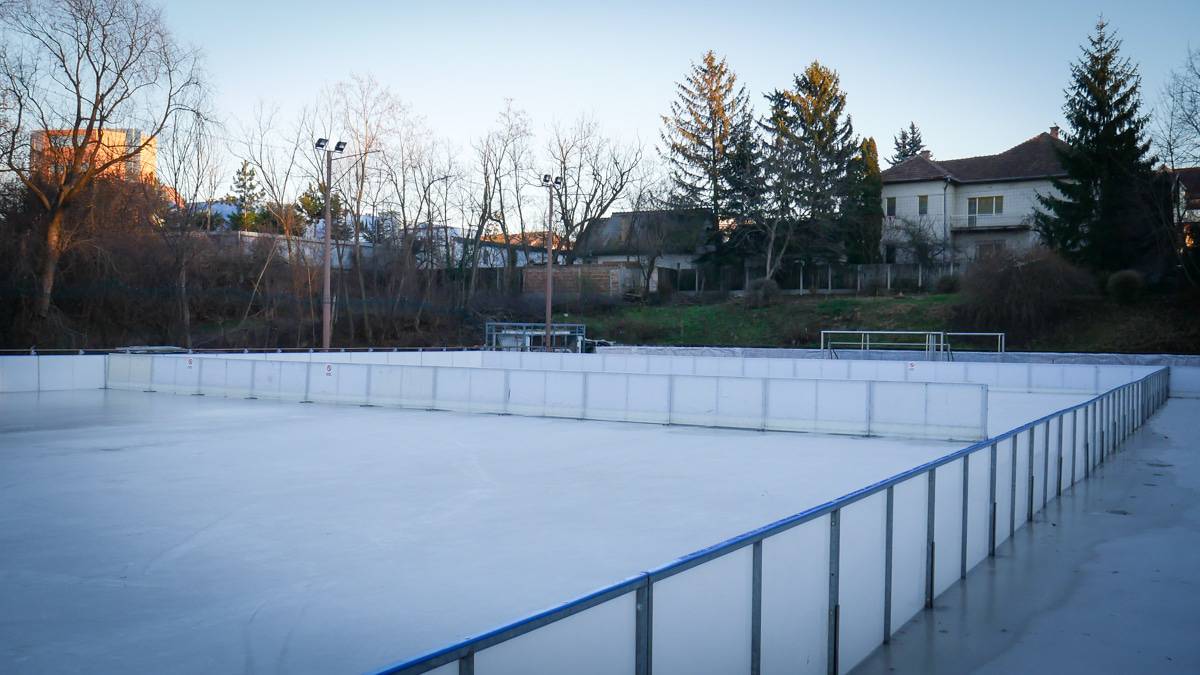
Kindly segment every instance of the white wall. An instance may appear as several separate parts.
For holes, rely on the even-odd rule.
[[[987,387],[982,385],[957,383],[852,381],[659,372],[633,373],[443,365],[400,365],[164,355],[110,354],[107,386],[117,389],[350,404],[715,427],[977,441],[987,436]],[[445,352],[466,361],[481,352]],[[552,355],[573,361],[581,355]]]
[[[101,389],[105,387],[105,355],[17,355],[13,356],[0,356],[0,393],[73,390],[80,389]]]

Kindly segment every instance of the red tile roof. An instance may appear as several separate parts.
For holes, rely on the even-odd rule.
[[[960,183],[1004,181],[1058,177],[1067,175],[1057,154],[1059,150],[1066,150],[1070,147],[1063,141],[1044,132],[1000,154],[949,160],[932,160],[920,156],[912,157],[882,172],[883,183],[943,180]]]

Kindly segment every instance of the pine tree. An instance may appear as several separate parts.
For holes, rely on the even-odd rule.
[[[259,219],[261,203],[265,196],[265,192],[258,183],[256,171],[248,162],[244,161],[234,175],[233,184],[233,195],[226,199],[238,209],[230,219],[231,227],[236,230],[255,230]]]
[[[895,165],[911,157],[919,155],[926,148],[919,129],[911,120],[909,126],[901,129],[898,135],[894,136],[894,153],[888,160],[891,165]]]
[[[1068,177],[1054,180],[1055,193],[1037,196],[1041,208],[1035,215],[1035,228],[1045,243],[1070,258],[1099,270],[1118,270],[1133,265],[1153,244],[1148,221],[1152,162],[1145,130],[1148,118],[1140,113],[1140,76],[1130,60],[1120,55],[1121,42],[1108,29],[1107,24],[1101,17],[1080,59],[1071,66],[1071,81],[1064,106],[1070,148],[1058,151]]]
[[[867,264],[879,262],[883,220],[882,199],[882,182],[878,159],[878,152],[875,140],[869,137],[862,140],[857,154],[850,162],[848,198],[843,211],[843,228],[846,238],[847,261],[851,263]]]
[[[846,111],[846,95],[841,89],[838,74],[815,61],[800,75],[795,77],[793,89],[775,91],[767,95],[772,110],[763,125],[767,138],[768,157],[766,162],[771,192],[771,208],[777,218],[794,220],[798,227],[799,242],[810,259],[833,260],[841,257],[843,238],[839,232],[839,214],[848,196],[850,162],[860,146],[854,136],[852,122]]]
[[[664,126],[661,136],[664,156],[669,167],[673,193],[670,200],[677,207],[702,209],[710,214],[714,233],[719,223],[731,214],[731,202],[741,199],[733,194],[730,183],[744,167],[745,155],[739,159],[743,166],[735,166],[733,157],[735,144],[740,141],[745,145],[753,132],[753,119],[745,89],[737,85],[737,77],[723,59],[719,59],[710,49],[699,64],[694,64],[686,79],[676,85],[676,100],[670,105],[670,114],[662,117]]]
[[[324,211],[324,182],[310,184],[297,200],[297,206],[304,217],[313,229],[314,236],[317,235],[317,224],[323,227]],[[348,240],[353,236],[346,217],[346,209],[339,195],[335,193],[331,195],[330,214],[333,221],[333,228],[331,232],[331,237],[340,241]],[[318,236],[325,236],[322,229]]]

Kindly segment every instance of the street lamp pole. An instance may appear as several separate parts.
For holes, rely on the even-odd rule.
[[[552,227],[553,223],[554,191],[562,187],[562,181],[561,177],[552,178],[549,174],[544,174],[542,183],[548,188],[548,207],[547,226],[545,238],[546,250],[545,320],[544,351],[551,351],[553,343],[552,323],[553,263],[554,253]]]
[[[332,328],[331,265],[332,250],[331,237],[332,222],[331,211],[331,190],[333,154],[344,150],[346,143],[342,141],[338,141],[333,149],[328,148],[328,138],[318,138],[315,145],[316,149],[324,151],[326,158],[326,173],[323,192],[324,206],[323,218],[324,226],[323,249],[324,247],[322,301],[322,349],[327,350],[331,348]]]

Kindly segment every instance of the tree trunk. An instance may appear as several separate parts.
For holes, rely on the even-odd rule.
[[[179,267],[178,284],[180,311],[184,341],[184,346],[189,349],[193,347],[190,332],[190,314],[189,303],[187,293],[187,262],[184,258]]]
[[[40,285],[39,294],[35,305],[36,319],[43,320],[48,317],[57,270],[58,263],[62,252],[62,232],[63,210],[60,206],[53,209],[46,231],[46,252],[40,276]]]

